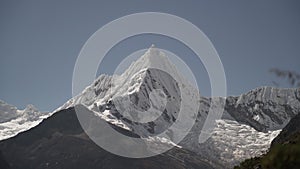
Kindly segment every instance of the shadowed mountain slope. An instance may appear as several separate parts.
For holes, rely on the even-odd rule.
[[[213,168],[194,153],[177,147],[157,156],[147,158],[139,159],[121,157],[110,153],[101,148],[88,138],[82,129],[76,116],[74,108],[70,108],[56,113],[35,127],[12,138],[0,142],[0,149],[4,157],[0,157],[0,163],[1,169],[9,164],[11,169],[42,169],[46,168],[65,169],[100,169],[116,169],[131,168],[148,169],[159,168],[164,169],[168,168],[173,169],[184,169],[182,168],[196,169],[201,168],[206,169]],[[124,134],[139,137],[123,129],[114,126],[115,129]],[[80,106],[82,109],[86,109],[84,107]],[[2,160],[6,158],[6,162]]]

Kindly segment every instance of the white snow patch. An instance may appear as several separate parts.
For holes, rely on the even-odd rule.
[[[245,159],[253,157],[258,156],[266,152],[269,148],[272,141],[282,130],[269,131],[265,133],[264,132],[260,132],[256,130],[250,126],[243,124],[236,122],[238,121],[221,119],[216,121],[217,125],[213,131],[211,137],[204,144],[200,145],[200,149],[199,152],[201,153],[205,152],[206,155],[209,156],[209,159],[216,162],[228,165],[232,167]]]
[[[7,139],[16,135],[21,132],[28,130],[33,127],[34,127],[39,124],[42,120],[50,116],[51,114],[52,113],[39,112],[33,105],[29,105],[23,110],[19,110],[14,106],[8,104],[3,101],[0,100],[0,140],[2,140]]]

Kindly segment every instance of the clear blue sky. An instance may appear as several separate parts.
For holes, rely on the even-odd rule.
[[[227,79],[228,95],[237,95],[259,86],[272,85],[273,76],[267,71],[271,68],[276,67],[300,72],[300,3],[296,0],[279,1],[275,0],[229,1],[176,1],[172,0],[152,1],[137,0],[133,1],[109,1],[35,0],[18,1],[12,0],[0,0],[0,76],[1,80],[0,87],[0,99],[21,108],[30,103],[44,111],[52,111],[72,97],[72,73],[76,59],[84,43],[94,32],[107,23],[122,16],[138,12],[163,12],[176,15],[188,20],[200,28],[211,40],[219,54],[224,66]],[[127,39],[114,47],[104,60],[104,64],[100,65],[99,73],[112,73],[113,69],[124,57],[138,49],[147,48],[153,43],[158,47],[166,49],[181,56],[194,72],[198,72],[197,77],[200,88],[205,95],[209,95],[209,84],[206,72],[200,61],[196,59],[192,52],[179,42],[173,39],[156,35],[142,35]]]

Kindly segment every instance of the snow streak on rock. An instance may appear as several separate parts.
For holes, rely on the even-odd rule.
[[[144,55],[135,62],[120,76],[116,75],[111,76],[103,75],[99,77],[79,95],[71,99],[56,111],[81,104],[93,111],[100,117],[109,122],[125,129],[130,130],[142,136],[150,136],[150,139],[159,140],[172,139],[174,131],[170,131],[166,138],[151,138],[169,127],[176,119],[178,111],[180,98],[180,93],[178,86],[187,88],[183,94],[188,98],[194,97],[198,90],[191,85],[177,70],[174,64],[170,62],[167,56],[156,48],[151,47]],[[257,156],[268,149],[272,140],[289,121],[294,116],[300,111],[300,89],[280,89],[269,87],[261,87],[239,96],[231,96],[227,98],[214,98],[216,105],[213,110],[218,108],[226,100],[225,108],[223,118],[215,120],[216,125],[211,138],[202,144],[199,144],[199,136],[204,123],[205,122],[212,99],[203,97],[199,101],[199,109],[195,117],[196,123],[185,139],[180,144],[180,146],[198,153],[213,163],[226,167],[230,167],[246,158]],[[137,114],[121,114],[127,111],[134,113],[136,109],[141,110],[146,110],[156,101],[160,99],[156,97],[151,99],[149,94],[156,89],[161,89],[168,99],[173,100],[159,119],[152,122],[144,123],[135,123],[132,118],[140,119]],[[162,68],[168,72],[173,72],[172,76],[176,76],[176,82],[163,73],[152,68]],[[164,102],[159,103],[155,103],[164,107]],[[191,107],[188,104],[182,106]]]
[[[8,104],[3,101],[0,100],[0,140],[3,140],[14,136],[21,132],[28,130],[33,127],[39,124],[43,119],[48,117],[49,115],[50,117],[50,113],[42,113],[37,110],[33,105],[29,105],[23,110],[19,110],[14,106]]]

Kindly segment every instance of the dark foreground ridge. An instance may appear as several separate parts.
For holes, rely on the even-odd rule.
[[[212,168],[209,164],[205,162],[198,156],[194,153],[187,150],[175,147],[165,153],[152,157],[140,159],[133,159],[118,156],[108,152],[98,146],[92,141],[88,137],[83,130],[77,118],[74,108],[68,108],[70,109],[61,110],[42,122],[37,126],[14,137],[0,142],[0,169],[43,169],[47,168],[51,169],[122,169],[126,168],[135,169],[199,169],[208,169]],[[117,127],[114,128],[120,132],[127,132],[126,135],[131,135],[126,131]],[[82,105],[81,108],[85,109]]]
[[[241,163],[240,166],[236,166],[235,169],[254,169],[252,168],[259,169],[281,169],[285,168],[290,169],[299,169],[300,167],[300,113],[293,118],[291,120],[287,125],[287,126],[283,128],[281,133],[272,141],[272,144],[269,150],[266,154],[259,157],[248,159]]]

